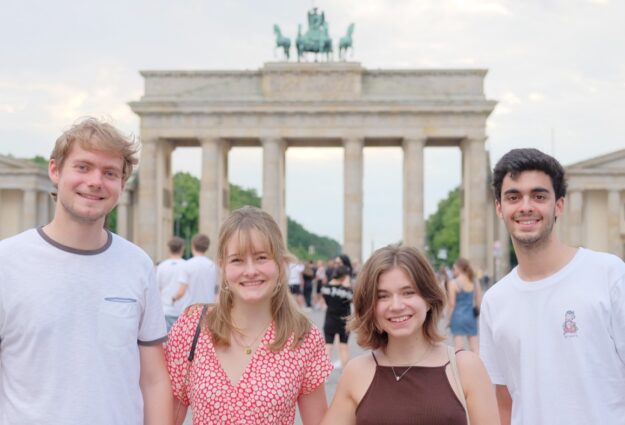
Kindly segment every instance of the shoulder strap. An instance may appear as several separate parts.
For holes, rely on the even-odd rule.
[[[376,357],[373,351],[371,351],[371,353],[375,362],[376,366],[378,366],[378,362]]]
[[[456,354],[451,346],[447,346],[449,361],[454,381],[454,392],[456,392],[460,402],[463,407],[464,408],[467,420],[467,424],[470,425],[469,417],[468,412],[466,401],[459,374],[456,359]]]
[[[190,350],[188,357],[188,361],[191,362],[193,361],[196,348],[200,333],[201,333],[201,324],[204,317],[206,313],[208,306],[209,305],[204,305],[197,325],[195,331]]]

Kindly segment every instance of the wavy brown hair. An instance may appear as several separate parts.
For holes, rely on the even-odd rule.
[[[359,345],[365,348],[375,349],[386,346],[388,342],[388,335],[384,332],[380,332],[377,325],[375,313],[377,302],[378,283],[382,274],[394,268],[398,268],[404,272],[429,307],[422,330],[425,338],[431,342],[438,342],[444,340],[437,328],[439,319],[443,311],[446,295],[438,283],[434,272],[431,266],[424,256],[414,247],[400,246],[387,246],[387,247],[376,250],[366,262],[358,275],[353,297],[354,311],[348,322],[348,328],[358,334],[357,340]]]
[[[214,344],[228,347],[231,333],[235,326],[232,320],[231,313],[233,302],[231,291],[224,289],[226,284],[224,270],[227,254],[227,246],[232,238],[238,239],[239,253],[253,252],[262,247],[253,247],[252,234],[254,232],[261,235],[264,245],[262,249],[276,262],[278,269],[278,276],[276,290],[272,293],[271,304],[271,313],[274,323],[275,337],[269,346],[270,350],[276,352],[283,349],[292,336],[292,347],[297,347],[303,340],[310,330],[312,324],[307,317],[300,312],[292,297],[288,286],[287,265],[292,259],[288,253],[280,230],[273,218],[267,213],[257,208],[251,207],[244,207],[234,211],[221,226],[218,242],[217,261],[221,269],[219,299],[217,303],[208,313],[205,320],[205,325],[212,335]]]

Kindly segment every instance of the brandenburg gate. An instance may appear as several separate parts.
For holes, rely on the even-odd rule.
[[[403,243],[423,248],[425,237],[424,202],[424,147],[458,146],[462,153],[461,254],[482,270],[486,269],[489,254],[488,209],[492,209],[487,180],[489,164],[485,147],[487,118],[494,108],[496,102],[485,99],[483,86],[486,70],[369,70],[354,62],[303,63],[273,62],[253,71],[143,71],[145,93],[141,99],[130,103],[131,109],[140,116],[143,147],[139,172],[137,226],[134,240],[156,260],[165,257],[165,245],[173,230],[173,206],[171,156],[176,147],[200,146],[202,158],[199,222],[200,231],[210,235],[213,254],[220,224],[228,214],[229,187],[228,180],[228,152],[231,147],[262,146],[262,208],[274,217],[286,236],[287,224],[285,208],[285,150],[291,147],[342,147],[344,151],[344,253],[361,260],[363,220],[363,148],[375,146],[400,146],[403,150]],[[315,175],[310,175],[310,186],[314,188]]]

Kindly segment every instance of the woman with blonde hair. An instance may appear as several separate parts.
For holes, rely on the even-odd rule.
[[[354,313],[349,322],[349,328],[357,333],[359,345],[373,350],[351,360],[343,371],[333,402],[322,424],[332,425],[337,424],[389,424],[412,425],[428,424],[463,425],[469,423],[484,425],[498,425],[499,421],[494,388],[481,361],[474,353],[464,351],[456,353],[442,342],[444,338],[438,333],[437,322],[444,308],[445,296],[430,265],[415,247],[388,247],[375,251],[362,268],[354,292]]]
[[[477,318],[481,301],[481,292],[480,287],[470,263],[465,258],[458,258],[454,264],[453,269],[454,278],[448,283],[448,316],[450,319],[450,330],[453,336],[455,348],[458,349],[464,348],[464,337],[468,339],[469,349],[478,354],[478,329]]]
[[[218,243],[217,261],[221,270],[219,299],[217,304],[206,307],[197,305],[189,308],[172,327],[166,351],[169,371],[177,409],[175,424],[182,424],[188,406],[192,408],[193,425],[220,423],[255,424],[290,424],[294,422],[296,404],[304,425],[318,424],[327,408],[324,381],[333,369],[326,354],[321,332],[301,313],[290,295],[287,283],[287,264],[289,260],[280,230],[271,216],[257,208],[245,207],[233,212],[221,227]]]

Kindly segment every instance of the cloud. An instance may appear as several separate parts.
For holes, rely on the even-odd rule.
[[[545,99],[545,95],[541,93],[537,92],[532,92],[528,94],[528,99],[533,102],[541,102]]]

